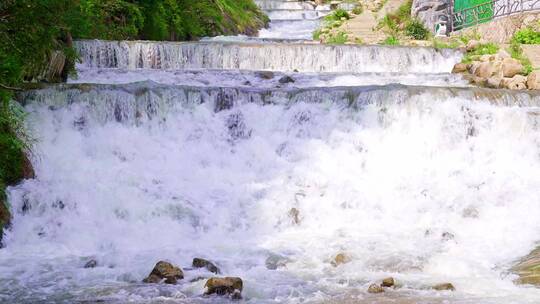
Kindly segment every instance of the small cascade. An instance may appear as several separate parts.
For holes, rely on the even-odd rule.
[[[177,43],[173,42],[115,41],[106,41],[88,40],[75,42],[76,48],[81,57],[83,67],[99,68],[154,69],[234,69],[313,72],[348,72],[352,73],[371,72],[445,73],[450,72],[454,64],[460,60],[462,53],[457,50],[446,49],[394,47],[380,46],[346,45],[282,44],[259,44],[220,42],[201,42],[197,43],[187,42]]]
[[[313,2],[296,1],[262,0],[256,1],[256,3],[269,17],[271,21],[268,28],[260,31],[259,36],[261,38],[283,39],[283,38],[295,40],[301,39],[308,40],[312,40],[312,34],[320,24],[320,19],[330,13],[330,7],[327,5],[317,5]]]

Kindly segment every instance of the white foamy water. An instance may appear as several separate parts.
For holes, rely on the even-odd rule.
[[[279,72],[271,73],[249,71],[227,70],[159,70],[145,69],[135,70],[119,69],[94,69],[80,68],[76,78],[69,79],[69,83],[90,83],[117,84],[147,81],[174,85],[179,84],[197,86],[214,86],[218,85],[224,87],[253,87],[262,88],[297,87],[301,88],[308,87],[325,87],[348,86],[381,85],[396,83],[411,85],[440,86],[467,86],[468,84],[460,75],[444,73],[440,74],[427,74],[377,73],[348,74],[340,73],[327,73],[323,74],[313,73],[283,73]],[[285,76],[291,77],[295,82],[283,83],[278,82]]]
[[[113,303],[171,303],[224,302],[218,298],[201,298],[204,281],[189,282],[191,278],[210,275],[201,271],[186,271],[186,279],[176,286],[139,284],[157,260],[167,259],[185,268],[196,255],[216,261],[224,275],[243,277],[245,303],[320,303],[348,296],[360,303],[405,298],[417,299],[413,303],[539,303],[540,291],[514,285],[507,266],[533,248],[539,234],[540,141],[538,95],[525,106],[498,105],[498,94],[471,93],[481,99],[453,98],[437,89],[429,89],[349,106],[341,102],[273,104],[241,103],[217,112],[215,103],[176,102],[164,112],[152,107],[151,96],[172,95],[157,91],[135,95],[149,102],[144,111],[158,114],[136,122],[103,120],[90,99],[78,99],[77,94],[94,94],[91,88],[81,87],[81,93],[68,93],[71,99],[52,97],[26,100],[33,132],[38,139],[33,160],[38,178],[9,189],[9,195],[14,215],[12,230],[6,235],[7,248],[0,250],[0,299],[7,303],[68,303],[103,300]],[[391,274],[404,286],[378,299],[364,292],[370,283]],[[265,267],[266,258],[278,255],[288,260],[287,266],[272,271]],[[450,281],[458,288],[454,293],[425,290],[431,284]],[[352,255],[352,262],[336,268],[330,265],[331,258],[341,251]],[[300,225],[295,225],[288,214],[291,207],[300,210]],[[98,261],[98,268],[82,269],[90,256]],[[519,99],[526,95],[507,93]]]
[[[462,52],[457,50],[414,47],[365,46],[361,45],[328,45],[273,43],[264,44],[258,43],[210,42],[169,42],[84,40],[75,42],[75,46],[81,57],[82,66],[92,68],[159,69],[237,69],[311,72],[338,72],[361,73],[369,72],[422,73],[449,73],[454,65],[462,59]]]
[[[455,50],[370,46],[335,46],[276,42],[280,39],[305,39],[319,20],[275,21],[260,36],[270,38],[222,37],[199,43],[80,41],[75,44],[82,57],[78,77],[65,84],[20,93],[17,98],[27,108],[29,128],[36,139],[32,161],[38,177],[7,189],[14,220],[0,251],[0,303],[138,303],[230,303],[226,297],[203,297],[205,279],[214,274],[190,268],[193,257],[200,257],[215,261],[224,276],[240,276],[244,281],[243,303],[468,304],[539,304],[540,290],[514,284],[510,266],[536,246],[540,232],[540,95],[536,93],[469,88],[461,77],[449,73],[462,54]],[[141,283],[158,260],[167,260],[183,268],[186,277],[176,285]],[[266,10],[311,10],[312,3],[264,0],[257,3]],[[378,295],[367,294],[368,285],[388,276],[395,277],[400,287]],[[456,285],[456,292],[437,292],[428,287],[445,281]],[[334,268],[330,262],[340,252],[352,257],[350,262]],[[89,269],[83,267],[91,259],[97,260],[97,267]],[[280,260],[281,267],[268,267],[269,260]],[[292,207],[298,211],[298,224],[290,215]],[[285,74],[295,82],[279,83]]]

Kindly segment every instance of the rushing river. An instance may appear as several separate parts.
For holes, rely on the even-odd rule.
[[[79,76],[68,83],[20,93],[18,97],[28,112],[29,127],[36,140],[32,161],[38,177],[8,189],[14,224],[4,237],[5,248],[0,249],[0,303],[228,303],[223,297],[202,297],[205,281],[192,279],[214,275],[205,271],[188,269],[194,256],[214,260],[225,276],[239,276],[244,280],[243,303],[324,303],[523,304],[540,302],[540,290],[512,283],[517,277],[508,271],[514,262],[534,248],[540,235],[540,93],[469,88],[462,78],[449,74],[453,65],[461,59],[459,51],[375,46],[335,46],[251,39],[247,41],[210,41],[190,43],[80,41],[75,44],[80,53]],[[258,4],[281,21],[306,25],[318,11],[304,3],[269,0]],[[186,277],[176,285],[141,283],[158,260],[167,260],[184,268]],[[392,275],[401,286],[379,295],[367,294],[369,284]],[[335,267],[330,263],[339,252],[351,257],[351,262]],[[428,287],[450,281],[457,291],[434,291]],[[261,36],[287,38],[272,27]],[[90,259],[97,260],[97,268],[83,268]]]

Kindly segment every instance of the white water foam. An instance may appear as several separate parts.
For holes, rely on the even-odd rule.
[[[38,104],[28,104],[33,131],[39,140],[34,161],[38,178],[9,189],[9,195],[14,213],[13,227],[6,237],[7,248],[0,250],[0,284],[3,290],[0,299],[12,303],[40,302],[69,303],[82,300],[143,303],[165,301],[184,303],[221,301],[201,298],[204,281],[189,283],[189,279],[207,273],[187,271],[187,279],[176,287],[139,284],[157,260],[167,259],[185,268],[196,255],[216,260],[224,274],[243,277],[247,303],[278,303],[323,302],[349,294],[359,303],[374,301],[365,291],[370,282],[392,274],[404,287],[390,293],[390,297],[402,295],[420,298],[416,303],[539,303],[540,290],[515,286],[506,271],[510,264],[533,247],[539,233],[540,143],[538,107],[508,107],[454,98],[440,100],[427,92],[404,101],[365,105],[358,111],[331,103],[279,105],[244,104],[216,113],[212,104],[185,104],[170,110],[165,116],[136,125],[79,118],[89,105],[75,103],[58,107]],[[271,255],[281,255],[290,261],[285,268],[266,270],[265,261]],[[449,280],[458,288],[456,293],[422,290],[428,285]],[[337,252],[347,252],[353,258],[351,263],[334,268],[329,262]],[[287,213],[294,207],[300,211],[300,225],[295,225]],[[99,260],[96,269],[81,268],[90,256]]]

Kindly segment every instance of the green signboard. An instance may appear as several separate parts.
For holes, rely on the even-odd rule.
[[[493,1],[485,0],[454,0],[453,10],[454,14],[454,30],[457,30],[468,27],[473,26],[477,24],[487,22],[492,20],[494,15],[494,10]]]

